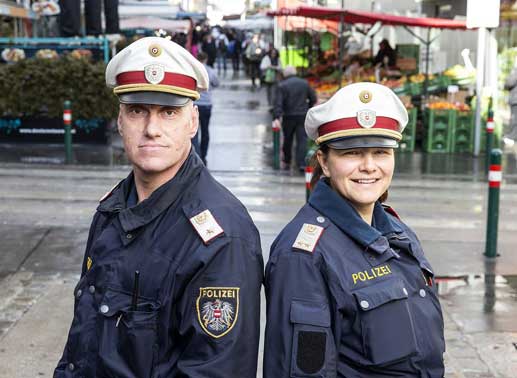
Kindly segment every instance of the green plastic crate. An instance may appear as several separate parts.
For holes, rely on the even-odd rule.
[[[473,151],[474,133],[473,134],[474,126],[474,116],[472,111],[456,111],[456,118],[453,131],[451,135],[451,152],[456,153],[470,153]]]
[[[445,153],[450,152],[451,135],[454,128],[455,120],[455,110],[449,109],[445,110],[439,109],[427,109],[427,120],[428,120],[426,137],[424,145],[425,152],[436,153]]]
[[[403,132],[402,139],[399,144],[399,151],[404,152],[413,152],[415,147],[416,128],[417,114],[417,108],[412,108],[408,110],[408,123],[406,127]]]

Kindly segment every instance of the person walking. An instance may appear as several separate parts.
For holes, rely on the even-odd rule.
[[[517,58],[516,58],[514,66],[510,74],[507,78],[505,82],[505,89],[509,90],[509,97],[508,101],[510,106],[510,120],[509,131],[505,135],[505,137],[510,139],[517,140]]]
[[[254,91],[257,87],[256,82],[257,79],[260,80],[260,64],[263,54],[263,49],[260,45],[259,40],[259,34],[254,34],[251,40],[247,45],[245,50],[245,54],[249,67],[249,72],[251,79],[252,87],[250,88]]]
[[[281,124],[284,138],[282,149],[283,153],[283,157],[284,169],[290,169],[294,136],[296,135],[296,152],[295,157],[298,168],[302,173],[305,168],[305,160],[307,137],[304,127],[304,122],[308,109],[312,107],[317,101],[316,94],[305,79],[300,78],[296,76],[296,69],[292,66],[286,66],[283,71],[284,80],[279,83],[273,110],[273,123]]]
[[[198,56],[198,60],[202,63],[207,71],[210,85],[208,90],[200,93],[200,98],[194,103],[198,107],[199,117],[200,131],[199,128],[194,138],[192,139],[195,150],[201,158],[206,167],[207,163],[206,159],[209,143],[209,124],[211,116],[212,106],[212,96],[211,92],[212,88],[218,87],[220,83],[217,75],[214,69],[207,65],[207,56],[202,51]]]
[[[260,315],[260,292],[263,274],[263,264],[258,232],[245,208],[231,193],[213,178],[192,148],[190,140],[198,129],[198,114],[193,102],[209,85],[208,75],[203,65],[182,47],[164,38],[148,37],[134,42],[112,58],[106,69],[106,83],[118,97],[120,104],[117,126],[133,171],[101,199],[90,228],[80,279],[74,291],[74,314],[64,352],[54,372],[54,378],[95,377],[139,378],[148,377],[237,377],[256,378]]]
[[[213,36],[209,33],[203,37],[203,41],[201,49],[206,54],[208,58],[207,61],[207,65],[213,68],[217,55],[217,49]]]
[[[222,70],[225,75],[226,74],[227,66],[226,60],[228,51],[228,46],[229,42],[226,34],[221,30],[219,35],[218,35],[216,40],[217,56],[216,60],[217,64],[217,71],[220,76]]]
[[[373,83],[357,83],[342,88],[328,101],[309,110],[305,122],[307,133],[319,146],[313,162],[314,171],[311,186],[313,190],[308,202],[273,242],[266,272],[267,320],[264,353],[264,378],[301,377],[381,377],[444,378],[444,324],[433,270],[414,231],[403,222],[393,209],[385,205],[394,170],[394,153],[409,118],[403,104],[389,88]]]
[[[262,59],[260,66],[261,71],[263,76],[267,91],[267,97],[268,105],[271,106],[274,102],[274,97],[276,90],[276,86],[282,65],[279,55],[278,50],[273,47]]]

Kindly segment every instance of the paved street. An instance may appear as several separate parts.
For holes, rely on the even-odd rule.
[[[115,138],[114,147],[76,146],[76,166],[66,167],[60,164],[64,157],[61,145],[39,148],[0,144],[0,341],[0,378],[21,378],[50,377],[63,348],[72,313],[72,292],[77,279],[90,220],[99,198],[128,173],[130,168],[123,159],[119,141]],[[510,151],[505,156],[505,172],[501,195],[499,246],[500,257],[491,262],[483,257],[486,218],[487,184],[484,180],[484,159],[475,160],[469,157],[441,155],[431,157],[418,153],[397,156],[397,171],[388,202],[397,210],[403,220],[415,229],[440,280],[439,288],[445,317],[447,350],[447,378],[516,378],[517,371],[517,155]],[[271,169],[271,147],[270,120],[264,91],[250,93],[248,81],[224,79],[222,87],[215,92],[208,165],[214,175],[244,203],[260,230],[265,262],[272,240],[303,204],[305,199],[304,177],[295,172],[278,172]]]

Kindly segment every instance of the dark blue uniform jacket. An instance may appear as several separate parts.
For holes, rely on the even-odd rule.
[[[339,377],[356,378],[397,377],[442,378],[444,374],[443,355],[445,349],[443,331],[443,319],[431,268],[414,233],[396,217],[388,213],[379,202],[375,206],[372,227],[363,221],[353,207],[324,181],[320,179],[308,202],[285,228],[272,245],[266,273],[267,322],[265,346],[264,378],[298,377]],[[297,242],[299,233],[305,229],[317,235],[321,232],[314,248]]]
[[[74,317],[63,355],[54,373],[55,378],[73,377],[90,378],[152,378],[192,377],[201,378],[256,377],[260,314],[260,292],[263,276],[263,263],[258,232],[243,205],[212,177],[193,151],[174,178],[153,192],[149,198],[137,204],[132,174],[120,183],[105,200],[101,201],[93,220],[87,245],[81,278],[74,292],[75,298]],[[223,232],[213,226],[209,232],[218,235],[205,243],[193,224],[195,218],[202,226],[211,217],[201,215],[207,208]],[[135,287],[135,271],[139,272],[138,291]],[[136,290],[138,294],[135,309],[133,296]]]

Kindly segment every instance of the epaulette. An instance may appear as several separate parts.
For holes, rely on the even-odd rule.
[[[189,219],[194,228],[205,244],[207,244],[213,239],[224,233],[224,231],[212,214],[209,209],[207,209],[194,216]]]
[[[400,217],[395,210],[391,207],[387,205],[383,204],[382,205],[385,211],[400,220],[401,220]]]
[[[310,252],[313,252],[322,234],[324,229],[323,227],[311,224],[304,223],[301,229],[298,234],[296,239],[292,247],[298,249]]]
[[[107,192],[100,198],[99,202],[102,202],[109,197],[118,186],[119,186],[120,182],[116,184]]]

